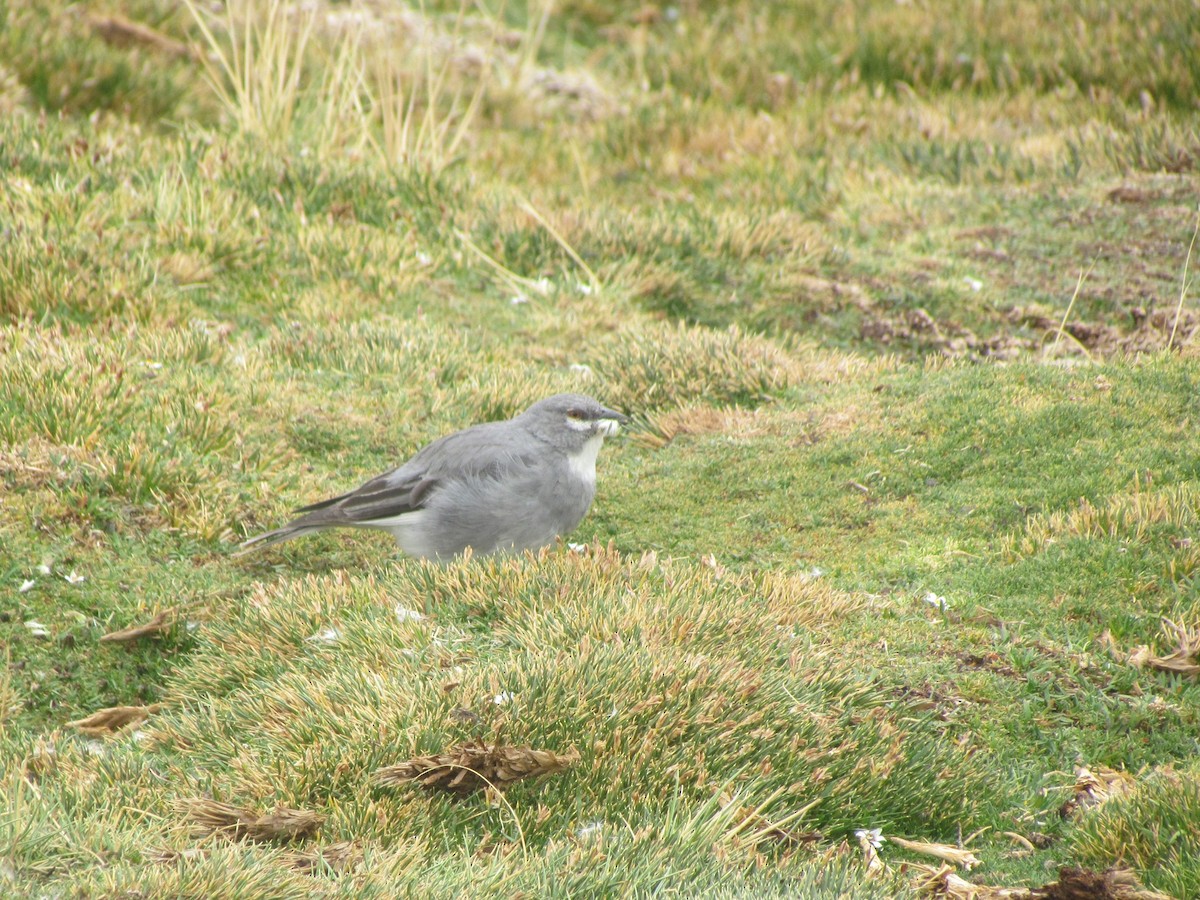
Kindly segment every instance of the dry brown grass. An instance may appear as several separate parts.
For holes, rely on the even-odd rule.
[[[509,746],[498,742],[491,744],[477,741],[460,745],[440,754],[417,757],[377,770],[372,778],[381,785],[401,785],[414,783],[424,788],[464,795],[487,789],[501,790],[518,781],[560,772],[580,761],[580,753],[573,749],[564,753]]]
[[[313,836],[325,820],[325,816],[306,810],[277,807],[270,813],[259,814],[254,811],[207,799],[180,800],[177,805],[179,813],[194,825],[194,830],[201,835],[213,834],[237,840],[264,841],[284,843]]]
[[[150,716],[163,708],[160,703],[146,706],[121,706],[102,709],[84,718],[66,723],[67,727],[74,728],[83,734],[91,736],[107,735],[142,723]]]

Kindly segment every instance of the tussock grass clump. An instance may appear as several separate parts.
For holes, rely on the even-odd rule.
[[[1119,539],[1142,543],[1161,533],[1184,535],[1193,531],[1200,514],[1200,492],[1192,483],[1183,483],[1156,490],[1143,487],[1139,478],[1132,492],[1111,496],[1099,507],[1082,497],[1075,509],[1031,516],[1023,531],[1005,538],[1004,553],[1011,559],[1020,559],[1035,555],[1055,543],[1075,538],[1086,539]]]
[[[733,878],[751,877],[760,854],[806,853],[798,828],[835,837],[865,824],[945,836],[970,819],[977,766],[928,723],[892,713],[882,692],[826,646],[826,636],[861,615],[861,600],[795,575],[740,575],[715,564],[626,557],[597,546],[583,554],[559,553],[437,566],[412,561],[383,576],[315,575],[262,587],[204,625],[195,652],[172,679],[168,713],[156,718],[149,741],[111,741],[95,757],[61,742],[55,768],[42,778],[43,804],[72,804],[84,828],[103,831],[128,807],[150,814],[137,839],[161,846],[157,820],[197,793],[258,797],[257,805],[310,809],[331,841],[359,840],[366,859],[379,860],[397,840],[510,845],[513,815],[537,861],[523,873],[536,884],[558,865],[580,883],[619,884],[624,867],[658,860],[697,875],[717,843]],[[453,791],[487,784],[447,769],[465,760],[439,756],[435,748],[457,743],[474,749],[464,763],[497,785],[573,763],[571,778],[508,787],[508,807],[485,815],[399,792],[370,797],[372,774],[415,747],[420,757],[398,775],[423,781],[435,774]],[[271,822],[256,813],[206,801],[197,807],[206,826],[239,835],[275,837]],[[502,749],[474,742],[479,729],[501,729],[513,742]],[[130,846],[123,844],[114,878],[130,884]],[[213,863],[208,856],[179,861],[197,877]],[[434,863],[421,855],[409,863],[432,875]],[[520,750],[576,745],[570,754]],[[912,796],[921,796],[920,816],[911,814]],[[425,618],[396,613],[425,607]]]
[[[1140,871],[1154,873],[1145,881],[1173,897],[1191,897],[1200,893],[1200,830],[1195,826],[1200,817],[1200,790],[1197,786],[1195,765],[1180,768],[1164,768],[1142,774],[1133,789],[1081,818],[1067,834],[1067,847],[1082,863],[1101,866],[1112,860],[1120,860]]]
[[[283,453],[276,437],[246,443],[238,421],[254,407],[253,387],[240,381],[247,368],[232,357],[223,339],[195,326],[165,332],[130,330],[79,343],[67,339],[60,327],[39,328],[21,325],[3,329],[10,346],[0,360],[0,465],[13,484],[28,493],[56,498],[46,510],[59,519],[118,529],[134,524],[181,527],[210,541],[230,533],[243,473],[267,468]]]
[[[768,792],[783,789],[775,803],[784,811],[821,799],[810,817],[818,826],[842,833],[863,819],[916,826],[903,809],[914,792],[927,797],[921,826],[938,829],[963,818],[975,766],[952,746],[909,739],[919,723],[903,724],[886,710],[884,694],[821,648],[820,633],[859,609],[860,602],[799,578],[751,578],[702,566],[660,564],[652,557],[628,560],[596,548],[589,553],[439,566],[410,562],[390,577],[311,577],[264,590],[205,631],[204,647],[169,694],[184,707],[201,702],[210,710],[200,718],[174,717],[162,740],[190,747],[189,756],[229,790],[271,793],[267,771],[286,765],[295,796],[352,793],[395,754],[440,747],[462,729],[503,727],[510,740],[537,747],[578,746],[582,756],[568,787],[546,784],[547,804],[565,792],[597,797],[619,794],[629,815],[647,815],[676,790],[690,803],[708,797],[731,772]],[[396,625],[391,605],[428,610],[429,617]],[[579,649],[548,659],[539,650],[547,646]],[[473,711],[465,726],[453,724],[455,709]],[[253,726],[262,738],[248,745],[241,738]]]
[[[745,334],[735,326],[723,332],[693,326],[664,324],[659,326],[619,332],[608,339],[590,363],[605,385],[605,397],[620,408],[635,410],[662,410],[702,401],[714,405],[736,404],[757,406],[788,385],[798,374],[800,366],[791,356],[767,339]]]

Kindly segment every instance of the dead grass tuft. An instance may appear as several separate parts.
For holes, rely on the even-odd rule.
[[[914,886],[921,895],[956,900],[1174,900],[1168,895],[1143,888],[1133,870],[1115,867],[1099,872],[1082,868],[1066,866],[1060,868],[1058,880],[1037,888],[1010,888],[972,883],[957,875],[951,866],[946,865],[936,869],[918,864],[912,867],[920,874]]]
[[[1060,807],[1060,815],[1065,818],[1084,811],[1096,809],[1112,799],[1129,795],[1136,786],[1136,781],[1129,773],[1108,768],[1104,766],[1096,766],[1092,768],[1080,767],[1077,771],[1077,775],[1073,790],[1073,796]]]
[[[156,635],[168,632],[173,623],[175,611],[171,609],[158,612],[150,621],[140,625],[130,626],[126,628],[103,635],[99,640],[103,642],[114,643],[128,643],[150,635]]]
[[[1003,888],[972,883],[957,874],[953,866],[947,864],[937,867],[915,864],[910,867],[920,876],[915,881],[914,887],[920,895],[957,900],[1033,900],[1031,890],[1027,888]]]
[[[968,870],[980,864],[981,860],[969,849],[942,843],[909,840],[888,835],[888,841],[895,845],[920,855],[931,856],[946,862]]]
[[[724,834],[727,840],[735,839],[744,846],[757,847],[762,844],[773,843],[794,846],[812,845],[825,839],[818,831],[800,831],[793,827],[821,800],[812,801],[801,808],[780,818],[768,817],[764,812],[784,792],[778,791],[753,807],[739,803],[739,797],[722,791],[717,798],[721,811],[732,811],[731,828]]]
[[[190,59],[195,58],[193,52],[188,46],[165,35],[141,23],[135,22],[119,14],[100,15],[93,14],[88,16],[88,22],[94,31],[109,43],[119,47],[134,46],[142,46],[170,56]]]
[[[147,706],[121,706],[102,709],[82,719],[68,722],[66,726],[74,728],[86,735],[97,736],[109,734],[140,723],[162,708],[162,704],[152,704]]]
[[[58,756],[56,747],[52,742],[45,740],[39,740],[30,754],[23,760],[21,768],[24,777],[31,782],[39,779],[56,771],[58,767]]]
[[[489,744],[477,741],[457,746],[446,752],[426,757],[418,757],[375,771],[374,780],[381,785],[389,786],[416,783],[423,787],[465,795],[488,788],[504,789],[516,781],[563,771],[580,760],[580,752],[573,748],[562,755],[551,751],[507,746],[499,743]]]
[[[1192,678],[1200,675],[1200,626],[1188,627],[1164,618],[1162,624],[1163,637],[1176,648],[1166,656],[1157,656],[1148,645],[1141,645],[1124,655],[1117,647],[1110,633],[1106,631],[1100,641],[1115,659],[1139,669],[1148,668]]]
[[[207,799],[178,800],[177,809],[194,827],[200,835],[215,834],[238,840],[285,843],[296,839],[312,837],[323,822],[325,817],[315,812],[278,806],[271,813],[260,815],[251,810]]]
[[[307,850],[290,852],[287,857],[292,868],[309,874],[318,875],[328,871],[339,873],[354,869],[362,858],[361,846],[358,841],[343,841],[323,847]]]

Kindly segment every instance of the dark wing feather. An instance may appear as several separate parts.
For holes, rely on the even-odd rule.
[[[422,508],[430,490],[437,481],[415,473],[403,478],[404,473],[397,472],[377,477],[352,492],[311,505],[297,511],[305,514],[295,524],[352,524],[396,517]]]
[[[343,494],[326,500],[300,507],[294,509],[293,513],[308,513],[327,508],[336,504],[352,495],[350,494]]]
[[[436,484],[436,480],[417,475],[405,479],[390,481],[388,475],[375,479],[345,497],[339,506],[347,518],[356,521],[366,521],[389,518],[420,509],[430,489]]]

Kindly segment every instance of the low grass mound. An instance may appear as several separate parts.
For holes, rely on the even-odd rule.
[[[603,881],[595,860],[610,856],[607,877],[619,886],[621,857],[650,853],[673,871],[662,884],[684,886],[705,867],[689,855],[712,841],[729,847],[720,867],[731,877],[752,880],[762,853],[801,869],[808,859],[786,828],[813,830],[836,842],[867,822],[878,828],[945,838],[972,824],[981,770],[928,719],[897,712],[869,674],[822,646],[822,631],[848,629],[867,612],[862,601],[801,576],[744,576],[702,564],[628,558],[594,544],[588,551],[445,567],[413,562],[380,577],[331,573],[266,585],[202,627],[189,661],[168,680],[161,708],[143,724],[100,743],[61,735],[42,744],[36,776],[39,810],[72,810],[67,833],[53,815],[28,823],[17,865],[80,887],[73,871],[103,838],[117,868],[91,884],[119,884],[133,870],[148,889],[168,889],[172,878],[146,855],[210,849],[174,811],[183,798],[205,795],[240,806],[306,808],[322,816],[321,842],[355,841],[366,854],[423,846],[424,865],[411,861],[411,876],[434,882],[453,858],[467,864],[487,844],[486,880],[531,857],[557,869],[567,848],[575,848],[557,876],[597,888]],[[370,776],[381,767],[466,740],[491,737],[581,755],[564,773],[512,787],[497,804],[453,803],[410,789],[378,789]],[[278,854],[266,849],[258,865],[278,867]],[[124,823],[135,809],[142,824],[130,831]]]

